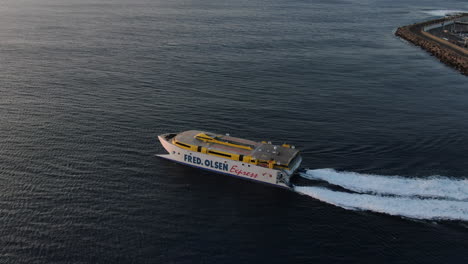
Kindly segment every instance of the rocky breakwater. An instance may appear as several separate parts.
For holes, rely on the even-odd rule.
[[[460,15],[418,23],[398,28],[394,34],[420,47],[429,52],[444,63],[455,68],[463,74],[468,76],[468,50],[432,35],[424,31],[424,27],[446,21],[452,20],[459,17],[468,16],[468,14],[460,14]]]

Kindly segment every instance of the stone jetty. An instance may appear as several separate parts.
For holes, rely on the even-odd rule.
[[[468,17],[468,13],[466,13],[453,16],[414,24],[401,27],[396,30],[395,35],[400,37],[427,51],[444,63],[455,68],[463,74],[468,76],[468,48],[459,46],[444,39],[433,35],[425,31],[424,28],[431,25],[443,23],[464,17]]]

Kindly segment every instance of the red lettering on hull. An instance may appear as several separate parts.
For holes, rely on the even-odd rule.
[[[239,169],[237,165],[235,165],[231,167],[230,172],[233,173],[234,173],[239,176],[245,176],[253,178],[257,178],[258,174],[242,170],[243,169]]]

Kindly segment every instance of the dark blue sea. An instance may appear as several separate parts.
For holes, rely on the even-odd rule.
[[[442,63],[424,51],[394,36],[397,27],[443,16],[447,13],[468,10],[467,0],[426,1],[404,0],[94,0],[0,0],[0,263],[403,263],[468,263],[468,78]],[[298,182],[294,192],[199,170],[157,158],[155,154],[166,153],[156,138],[158,134],[190,129],[206,130],[259,141],[270,140],[277,144],[288,142],[302,150],[303,166],[309,169]]]

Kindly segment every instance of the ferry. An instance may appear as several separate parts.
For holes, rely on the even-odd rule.
[[[229,134],[223,135],[197,130],[191,130],[178,133],[170,133],[159,135],[158,137],[162,145],[169,154],[161,154],[157,156],[180,163],[191,166],[249,180],[270,184],[280,187],[287,188],[291,187],[290,179],[298,169],[302,161],[300,153],[294,146],[287,144],[275,145],[270,142],[257,142],[230,136]]]

